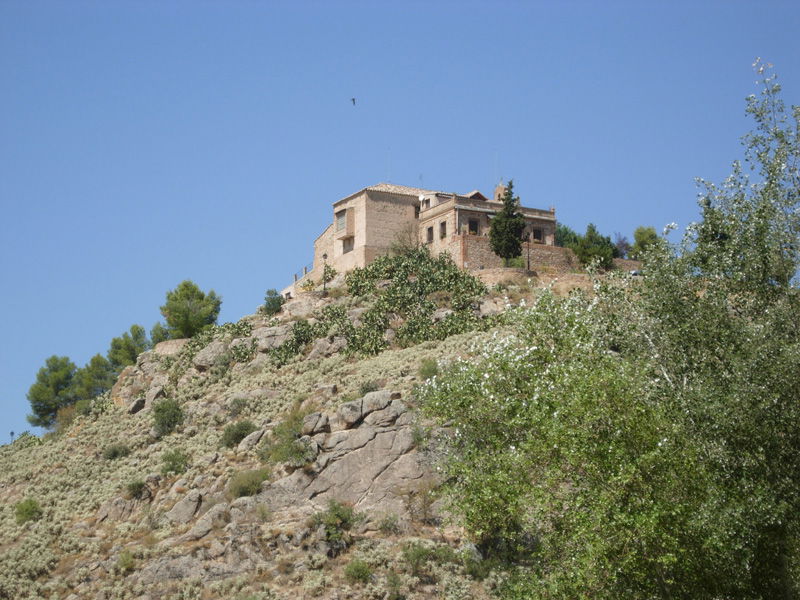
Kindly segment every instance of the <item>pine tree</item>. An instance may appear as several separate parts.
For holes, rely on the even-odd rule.
[[[518,211],[520,204],[519,197],[513,196],[513,181],[509,180],[502,199],[503,207],[492,220],[489,235],[490,247],[495,254],[507,261],[521,255],[522,245],[522,233],[525,227],[524,217]]]
[[[174,290],[167,292],[166,303],[160,309],[169,329],[170,336],[175,339],[192,337],[206,327],[215,324],[220,310],[222,299],[212,290],[207,293],[202,292],[196,284],[189,280],[185,280]]]
[[[77,366],[66,356],[61,357],[53,355],[46,360],[46,364],[37,373],[36,381],[29,389],[27,396],[33,413],[26,418],[33,426],[48,427],[54,425],[56,414],[60,408],[73,404],[75,400],[72,385]]]

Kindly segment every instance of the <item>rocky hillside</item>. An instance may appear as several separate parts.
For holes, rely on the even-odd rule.
[[[436,364],[467,352],[472,342],[490,335],[505,304],[534,293],[529,281],[521,280],[454,307],[448,294],[434,292],[428,318],[431,331],[446,322],[448,329],[434,340],[401,344],[395,339],[407,320],[401,309],[388,315],[381,342],[386,348],[372,356],[347,350],[355,342],[363,344],[362,323],[374,321],[375,296],[350,297],[341,286],[325,299],[313,291],[286,305],[278,316],[253,315],[187,340],[172,340],[159,344],[122,373],[111,393],[95,400],[90,411],[64,428],[41,439],[26,435],[0,450],[0,598],[188,599],[193,598],[479,598],[489,595],[494,577],[459,528],[448,519],[436,496],[436,438],[445,434],[420,421],[415,408],[414,386],[436,371]],[[468,310],[468,331],[459,334],[451,318]],[[376,289],[391,289],[390,280],[376,281]]]

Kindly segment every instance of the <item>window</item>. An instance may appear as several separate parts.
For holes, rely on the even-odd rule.
[[[340,211],[335,214],[336,222],[335,230],[338,232],[343,231],[346,227],[346,209],[341,211]]]
[[[541,242],[543,241],[543,234],[542,230],[538,228],[535,228],[531,231],[533,232],[533,236],[532,236],[534,241]]]
[[[433,241],[433,228],[432,226],[427,228],[427,243],[432,243]]]
[[[354,247],[354,239],[355,238],[352,237],[345,239],[343,241],[343,254],[352,251]]]
[[[447,233],[447,226],[446,221],[444,221],[440,223],[439,230],[439,235],[440,239],[444,239],[446,237]]]
[[[424,199],[422,203],[422,209],[426,209],[430,208],[430,199]]]
[[[417,219],[419,218],[420,211],[420,207],[419,206],[415,206],[414,209],[414,218]]]
[[[479,223],[478,219],[474,219],[470,218],[468,222],[468,230],[469,234],[476,235],[479,233]]]

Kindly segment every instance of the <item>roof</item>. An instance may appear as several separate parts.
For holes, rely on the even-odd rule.
[[[388,183],[379,183],[379,184],[365,188],[368,191],[373,191],[390,193],[416,196],[435,193],[436,191],[419,188],[399,185]]]

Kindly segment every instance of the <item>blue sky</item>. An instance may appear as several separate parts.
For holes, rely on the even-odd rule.
[[[525,206],[556,207],[557,219],[582,232],[591,221],[605,234],[631,234],[638,225],[686,224],[697,217],[694,176],[720,181],[740,154],[739,138],[748,130],[743,97],[757,91],[750,66],[757,55],[775,64],[788,104],[800,104],[800,4],[793,2],[154,2],[47,2],[0,1],[0,325],[3,333],[0,345],[0,440],[28,428],[26,392],[48,355],[67,355],[80,366],[135,322],[151,328],[167,291],[187,277],[223,296],[221,321],[234,321],[256,309],[268,287],[282,288],[311,258],[311,242],[330,220],[330,203],[380,180],[453,192],[491,191],[499,178],[512,178]]]

